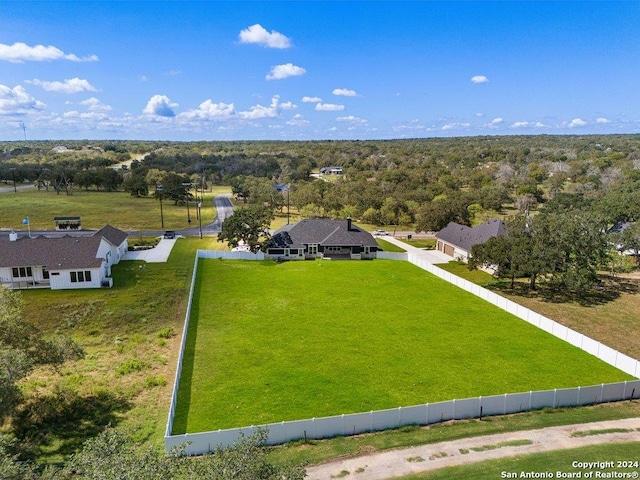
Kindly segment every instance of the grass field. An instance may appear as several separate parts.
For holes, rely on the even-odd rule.
[[[86,355],[83,360],[63,365],[58,376],[47,370],[36,371],[22,386],[29,400],[20,416],[23,425],[15,433],[22,443],[30,446],[42,461],[57,461],[77,449],[83,441],[94,436],[108,424],[130,430],[137,442],[162,445],[190,282],[195,248],[214,249],[223,247],[212,238],[198,239],[181,239],[177,241],[167,264],[146,264],[142,262],[123,261],[113,267],[114,285],[113,289],[66,290],[62,291],[40,290],[22,291],[24,317],[45,331],[71,337],[85,349]]]
[[[81,216],[82,226],[88,229],[99,229],[107,223],[124,230],[161,230],[160,202],[151,196],[143,198],[135,198],[124,192],[105,192],[74,190],[73,195],[57,194],[53,189],[49,191],[32,189],[0,194],[0,228],[26,229],[22,222],[24,217],[30,217],[31,229],[55,229],[54,216]],[[163,202],[163,212],[165,228],[170,229],[188,228],[186,205],[176,205],[166,198]],[[202,209],[204,224],[213,221],[215,217],[213,196],[231,192],[229,187],[213,187],[212,192],[205,192],[205,198]],[[190,206],[191,226],[197,226],[195,204],[191,201]]]
[[[631,378],[585,353],[407,263],[387,261],[365,262],[290,262],[284,263],[201,260],[174,428],[175,434],[373,410],[467,397],[612,382]]]

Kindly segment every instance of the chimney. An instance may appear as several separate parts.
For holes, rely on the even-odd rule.
[[[11,232],[9,235],[9,240],[13,242],[17,241],[18,237],[18,234],[15,232]]]
[[[350,231],[352,230],[352,220],[350,216],[346,218],[347,222],[347,230]]]

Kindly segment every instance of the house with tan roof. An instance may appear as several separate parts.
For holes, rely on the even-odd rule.
[[[31,238],[27,236],[21,237],[14,233],[0,239],[0,285],[12,289],[45,288],[55,290],[111,287],[114,283],[111,274],[111,267],[122,259],[128,248],[127,233],[108,225],[94,233],[84,236],[68,236],[54,238],[43,236]]]
[[[378,246],[376,241],[370,233],[354,225],[350,218],[343,220],[336,220],[323,218],[303,219],[295,224],[287,225],[276,231],[269,241],[264,258],[283,260],[299,260],[319,258],[344,259],[369,259],[376,258]]]
[[[467,262],[471,255],[471,250],[474,245],[484,243],[491,238],[507,234],[504,223],[498,219],[493,219],[473,227],[462,225],[455,222],[451,222],[444,228],[436,233],[436,249],[458,260]]]

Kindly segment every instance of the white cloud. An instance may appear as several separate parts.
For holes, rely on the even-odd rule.
[[[509,126],[509,128],[546,128],[547,126],[541,122],[538,122],[518,121]]]
[[[282,103],[279,105],[282,110],[293,110],[298,108],[298,106],[290,101]]]
[[[344,105],[333,104],[325,103],[319,103],[317,104],[316,105],[315,110],[320,111],[341,111],[345,109]]]
[[[470,127],[470,123],[450,123],[445,125],[440,129],[447,131],[446,130],[458,129],[462,129]]]
[[[475,117],[481,118],[484,117],[484,113],[479,112],[475,114]]]
[[[88,121],[101,121],[109,119],[108,114],[101,112],[87,112],[81,113],[77,111],[68,111],[63,114],[63,118],[68,119],[76,119]]]
[[[305,96],[302,98],[302,102],[305,103],[318,103],[322,102],[322,99],[319,97],[315,97]]]
[[[272,67],[270,74],[267,74],[265,78],[268,80],[278,80],[283,79],[294,76],[300,76],[305,74],[306,70],[302,67],[296,66],[291,63],[286,64],[278,65]]]
[[[281,49],[289,48],[291,45],[290,39],[284,35],[274,30],[269,32],[259,24],[255,24],[240,32],[239,36],[241,43],[259,44],[265,47]]]
[[[333,95],[339,96],[343,96],[352,97],[357,96],[357,95],[356,91],[348,89],[337,88],[332,91]]]
[[[477,75],[472,77],[471,78],[471,82],[477,84],[488,83],[489,81],[489,79],[485,76],[481,75]]]
[[[209,99],[200,104],[198,109],[190,110],[179,115],[180,118],[190,119],[213,120],[230,118],[235,115],[235,109],[234,104],[214,103]]]
[[[489,123],[493,125],[497,125],[503,123],[504,121],[502,117],[496,117]]]
[[[611,123],[611,120],[608,119],[604,117],[598,117],[596,120],[597,123],[600,124],[604,124]]]
[[[257,105],[252,107],[249,111],[244,111],[237,113],[241,118],[250,119],[273,118],[277,117],[279,113],[278,114],[279,96],[274,96],[269,107],[265,107],[261,105]]]
[[[33,46],[29,46],[21,42],[17,42],[12,45],[0,44],[0,60],[8,61],[14,63],[22,63],[26,61],[50,61],[63,59],[77,62],[94,61],[98,60],[97,55],[91,55],[83,57],[79,57],[74,54],[67,54],[56,47],[52,46],[37,45]]]
[[[86,91],[97,92],[98,90],[85,79],[76,78],[66,79],[63,81],[44,81],[37,79],[26,81],[26,83],[35,85],[40,87],[47,91],[48,91],[72,94]]]
[[[23,86],[17,86],[12,89],[7,86],[0,84],[0,115],[18,115],[25,114],[29,111],[36,110],[42,110],[47,106],[42,102],[37,100],[26,92]]]
[[[576,118],[572,120],[572,121],[568,123],[568,127],[571,128],[581,127],[587,125],[587,124],[588,123],[580,118]]]
[[[163,95],[154,95],[148,102],[146,106],[143,111],[144,114],[153,116],[168,117],[172,117],[176,116],[174,109],[180,105],[171,101],[167,96]]]
[[[299,114],[296,114],[293,118],[286,122],[287,125],[296,126],[302,126],[310,124],[309,120],[304,119],[303,115]]]
[[[86,106],[89,111],[96,112],[106,112],[112,110],[112,107],[108,105],[103,103],[95,97],[93,97],[86,100],[80,102],[80,105]]]
[[[140,80],[138,81],[144,82],[148,81],[148,77],[145,75],[139,75],[138,79]]]
[[[355,124],[363,125],[367,125],[367,120],[360,117],[358,117],[350,115],[351,116],[344,116],[338,117],[337,116],[336,121],[345,122],[349,122]]]

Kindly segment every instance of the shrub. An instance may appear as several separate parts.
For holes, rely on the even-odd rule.
[[[133,359],[127,361],[123,363],[117,368],[116,373],[119,375],[126,375],[134,372],[141,371],[149,366],[147,364],[137,359]]]
[[[171,327],[165,327],[159,331],[157,336],[160,338],[167,339],[171,338],[173,335],[173,328]]]

